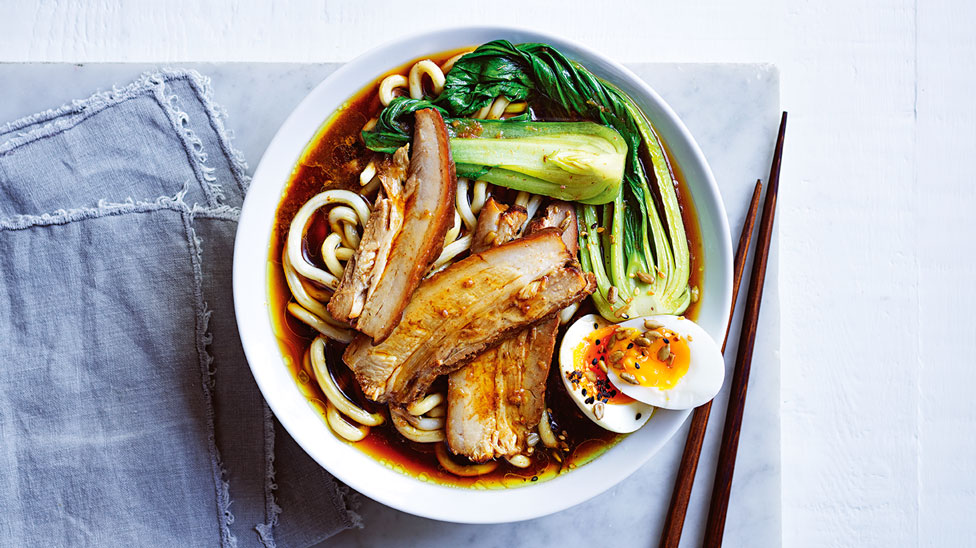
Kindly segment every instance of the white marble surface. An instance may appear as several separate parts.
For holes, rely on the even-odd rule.
[[[555,515],[516,524],[483,526],[450,524],[418,518],[365,499],[361,508],[366,528],[343,533],[328,543],[332,546],[373,546],[391,543],[408,546],[451,546],[472,543],[482,546],[507,546],[529,543],[555,542],[567,546],[589,544],[598,536],[610,535],[618,546],[643,546],[656,543],[674,480],[674,474],[687,431],[687,426],[657,455],[622,484],[588,502]],[[779,111],[779,75],[770,65],[642,64],[630,67],[651,83],[676,110],[700,143],[718,180],[730,217],[733,234],[737,237],[754,181],[766,177]],[[778,250],[775,243],[767,279],[760,327],[726,534],[728,546],[770,546],[780,544],[780,450]],[[236,132],[235,142],[254,167],[275,131],[294,105],[337,65],[329,64],[186,64],[212,77],[216,98],[229,112],[228,127]],[[108,64],[82,65],[48,64],[42,65],[0,65],[0,89],[6,98],[0,105],[0,120],[13,119],[116,84],[124,84],[152,65]],[[714,409],[685,530],[684,545],[693,546],[700,538],[727,396],[722,392]]]

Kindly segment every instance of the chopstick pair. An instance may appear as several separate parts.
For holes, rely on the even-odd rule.
[[[787,113],[783,111],[772,162],[757,242],[749,288],[730,391],[730,395],[706,526],[703,547],[721,547],[723,535],[751,364],[776,207]],[[695,409],[661,537],[660,548],[678,548],[711,408],[710,402]],[[735,310],[740,285],[758,209],[762,183],[757,179],[749,209],[738,242],[733,265],[733,289],[729,327]],[[728,328],[722,347],[723,354],[730,334]]]

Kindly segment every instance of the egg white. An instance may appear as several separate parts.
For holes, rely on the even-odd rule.
[[[565,388],[581,411],[592,421],[605,429],[619,433],[629,433],[635,431],[645,424],[654,411],[654,406],[638,401],[633,401],[623,404],[605,403],[603,417],[598,419],[593,410],[595,403],[589,404],[585,403],[587,396],[583,396],[579,387],[575,389],[568,376],[574,369],[574,356],[576,348],[582,343],[584,338],[594,331],[593,324],[597,323],[600,329],[610,324],[600,316],[591,313],[580,318],[569,327],[564,335],[559,352],[560,375]]]

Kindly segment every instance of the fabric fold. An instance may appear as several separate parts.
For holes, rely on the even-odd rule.
[[[308,546],[358,523],[342,487],[294,444],[273,420],[248,369],[237,332],[231,289],[231,266],[236,223],[249,180],[244,159],[227,138],[224,113],[214,101],[209,80],[193,71],[166,70],[143,75],[132,83],[0,127],[0,443],[0,539],[15,546],[86,545],[161,546]]]

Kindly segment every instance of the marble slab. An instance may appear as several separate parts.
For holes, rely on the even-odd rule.
[[[399,512],[364,497],[360,509],[366,527],[344,532],[327,542],[329,546],[447,546],[470,545],[507,547],[524,544],[645,546],[657,544],[687,431],[686,424],[671,442],[630,478],[590,501],[551,516],[513,524],[491,525],[461,525],[434,521]],[[689,64],[633,64],[629,67],[652,85],[679,114],[700,144],[718,180],[734,237],[738,235],[755,179],[766,178],[779,115],[779,74],[771,65]],[[765,292],[725,536],[726,546],[776,546],[781,544],[780,392],[778,234],[774,234]],[[338,64],[284,64],[232,63],[228,64],[184,64],[212,78],[216,100],[226,108],[237,145],[254,168],[277,129],[295,105]],[[130,81],[155,65],[127,64],[0,64],[0,121],[11,120]],[[727,397],[725,390],[716,399],[684,533],[682,546],[700,545]],[[734,356],[734,344],[730,344],[728,355]],[[730,341],[736,341],[737,326]]]

